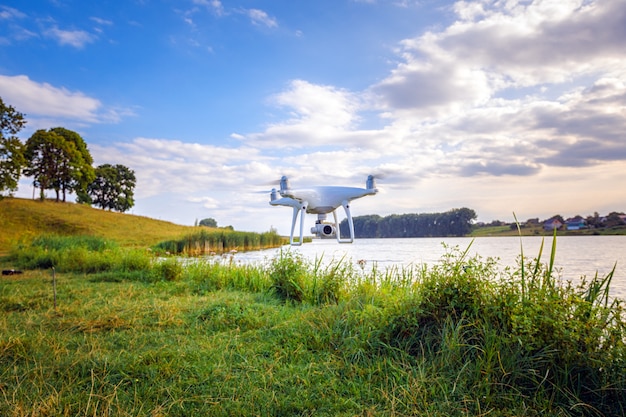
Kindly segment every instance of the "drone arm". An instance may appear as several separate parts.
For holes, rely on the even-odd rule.
[[[293,206],[293,214],[291,231],[290,240],[290,245],[295,246],[301,246],[303,242],[304,221],[307,205],[306,201],[301,204]],[[300,236],[298,242],[294,242],[294,232],[298,214],[300,214]]]
[[[349,204],[350,201],[344,200],[342,205],[346,213],[347,218],[349,227],[350,237],[346,239],[341,239],[340,234],[340,229],[338,224],[336,211],[333,211],[334,220],[335,222],[335,226],[337,233],[337,243],[353,243],[354,239],[354,226]]]
[[[299,212],[300,210],[298,206],[294,206],[293,209],[293,213],[291,230],[290,237],[290,244],[295,246],[293,238],[294,234],[295,226]]]

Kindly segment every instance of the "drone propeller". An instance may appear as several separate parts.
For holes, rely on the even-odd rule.
[[[406,187],[406,184],[414,184],[419,179],[402,170],[391,168],[381,168],[369,173],[369,176],[373,177],[376,180],[381,180],[385,184],[385,188],[397,188]]]

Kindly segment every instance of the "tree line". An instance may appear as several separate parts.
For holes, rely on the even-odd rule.
[[[395,214],[383,217],[376,215],[357,216],[353,218],[356,238],[393,238],[416,237],[433,237],[464,236],[472,232],[472,221],[477,218],[476,212],[468,208],[460,208],[441,213],[425,213]],[[341,236],[349,236],[349,226],[346,218],[339,224]]]
[[[39,189],[39,199],[45,199],[45,190],[54,190],[56,201],[66,201],[68,194],[75,193],[77,203],[93,205],[106,209],[124,212],[134,206],[134,189],[136,182],[134,171],[121,164],[104,164],[93,168],[93,159],[83,138],[76,132],[60,127],[38,130],[23,144],[16,135],[27,123],[23,114],[4,102],[0,96],[0,196],[7,192],[10,197],[17,190],[20,177],[24,175],[33,179],[33,186]]]

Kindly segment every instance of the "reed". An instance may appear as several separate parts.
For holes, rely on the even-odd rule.
[[[209,229],[196,232],[179,239],[168,240],[155,245],[154,249],[162,253],[181,254],[192,256],[219,254],[231,251],[244,251],[265,249],[280,246],[287,243],[286,239],[280,236],[274,231],[260,233],[235,231],[227,229]]]

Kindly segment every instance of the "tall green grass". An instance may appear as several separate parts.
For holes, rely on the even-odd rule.
[[[71,236],[43,235],[35,238],[29,243],[21,243],[13,247],[6,259],[13,264],[22,269],[49,269],[53,268],[58,272],[65,273],[96,274],[103,280],[109,279],[115,281],[126,279],[153,281],[162,279],[175,280],[180,276],[182,268],[176,259],[158,260],[150,250],[126,248],[118,246],[115,242],[98,237],[88,236]]]
[[[556,238],[547,259],[521,257],[517,267],[501,271],[494,259],[468,256],[469,249],[449,248],[437,264],[365,271],[346,259],[328,263],[320,259],[308,260],[287,249],[260,265],[240,265],[233,261],[154,259],[131,274],[121,268],[102,271],[86,265],[74,270],[63,265],[83,265],[61,255],[79,249],[91,255],[96,266],[100,255],[114,257],[117,250],[107,242],[56,242],[52,240],[23,247],[10,261],[27,260],[29,252],[47,251],[57,270],[75,271],[58,276],[59,307],[54,310],[48,270],[28,271],[22,276],[4,280],[0,294],[0,415],[17,416],[49,415],[172,416],[205,415],[275,415],[578,416],[618,416],[626,412],[626,329],[621,300],[610,297],[610,285],[614,272],[573,283],[559,281],[553,272]]]

